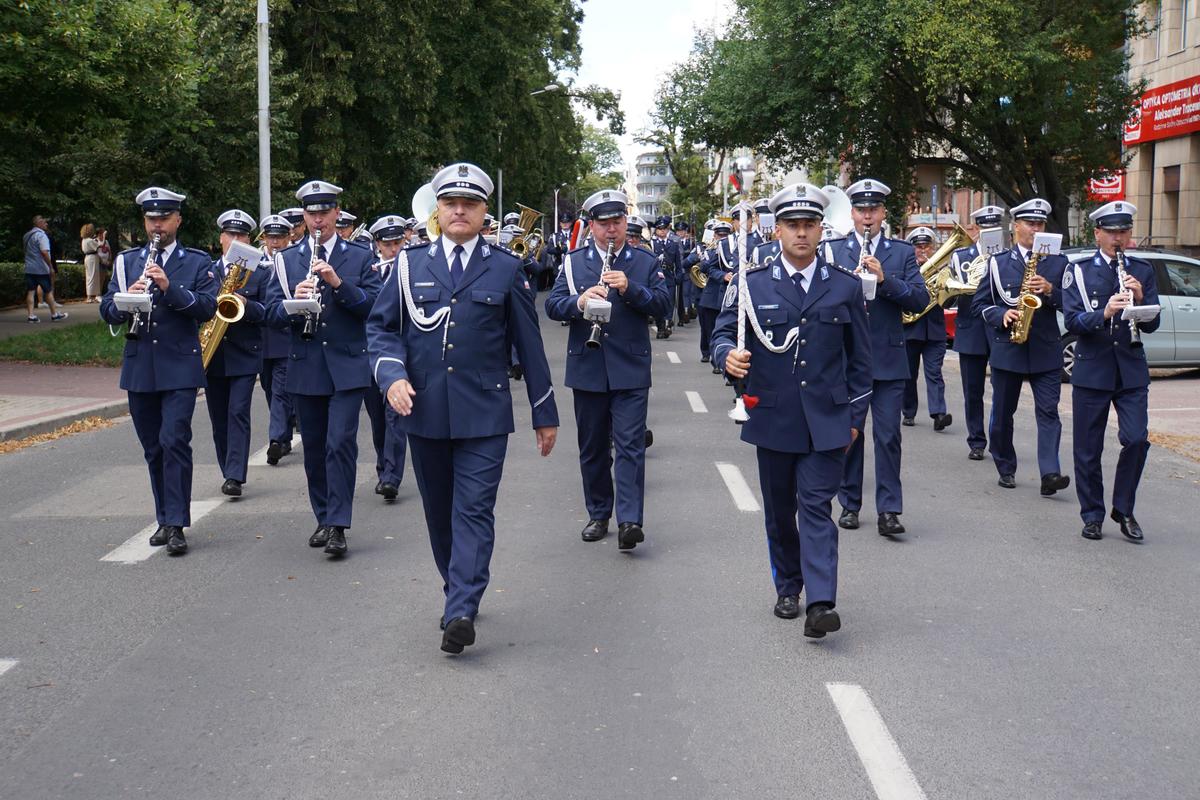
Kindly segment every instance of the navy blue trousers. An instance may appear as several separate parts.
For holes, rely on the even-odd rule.
[[[372,380],[372,386],[364,393],[364,402],[372,429],[372,439],[376,457],[376,473],[379,481],[399,486],[402,482],[407,450],[405,432],[399,427],[399,417],[386,401],[376,384]]]
[[[291,394],[286,391],[287,357],[277,359],[265,359],[260,376],[260,383],[267,398],[270,415],[268,435],[269,441],[290,442],[292,438],[294,413]]]
[[[706,358],[710,356],[710,341],[715,325],[716,320],[719,314],[719,310],[703,307],[699,307],[698,312],[700,327],[700,334],[699,343],[701,356]]]
[[[943,365],[947,346],[945,340],[931,341],[907,340],[906,345],[910,373],[913,377],[906,381],[903,402],[903,417],[914,418],[918,410],[918,372],[922,359],[924,362],[924,375],[927,393],[928,410],[931,417],[946,413],[945,386],[943,375]]]
[[[332,395],[292,395],[304,441],[303,452],[310,502],[318,525],[346,527],[351,526],[353,498],[356,480],[357,438],[360,411],[365,390],[360,388],[336,392]]]
[[[1137,490],[1150,447],[1148,439],[1148,386],[1112,391],[1073,387],[1072,398],[1073,428],[1073,455],[1077,495],[1079,499],[1083,522],[1103,522],[1105,511],[1102,466],[1102,455],[1110,405],[1116,409],[1118,422],[1118,439],[1121,446],[1113,485],[1112,508],[1124,516],[1133,516]]]
[[[615,509],[618,523],[630,522],[641,525],[643,521],[645,470],[645,434],[649,390],[644,388],[603,392],[573,391],[585,505],[591,519],[608,519],[614,514],[614,472],[616,483]],[[613,454],[615,448],[615,470]]]
[[[905,380],[874,380],[870,403],[870,416],[873,439],[876,488],[875,503],[877,513],[892,512],[903,513],[902,487],[900,478],[901,460],[901,435],[900,420]],[[865,430],[857,438],[846,455],[840,489],[838,493],[840,503],[844,509],[857,512],[862,508],[865,452]]]
[[[218,464],[224,478],[245,483],[251,438],[251,408],[255,375],[230,377],[207,376],[206,403],[211,423]]]
[[[693,284],[689,278],[685,278],[682,284],[683,290],[685,308],[694,308],[698,305],[701,292],[701,289]]]
[[[1017,459],[1013,442],[1014,415],[1018,405],[1023,382],[1027,380],[1033,393],[1037,431],[1037,453],[1040,476],[1060,472],[1059,451],[1062,428],[1058,411],[1061,388],[1060,372],[1056,370],[1032,374],[1018,373],[992,367],[992,408],[989,428],[990,450],[999,474],[1016,475]]]
[[[987,355],[973,355],[959,353],[959,360],[963,392],[968,444],[969,448],[982,449],[988,446],[984,423],[984,398],[988,359]]]
[[[838,531],[831,517],[832,500],[837,490],[845,456],[842,450],[818,451],[801,454],[775,451],[758,447],[757,455],[771,568],[777,595],[791,595],[806,591],[806,605],[819,602],[835,604],[837,587]]]
[[[130,411],[136,433],[142,446],[149,473],[157,524],[185,527],[190,526],[190,504],[193,466],[190,442],[192,434],[191,425],[197,394],[195,387],[161,392],[128,392]]]
[[[444,618],[475,617],[490,577],[489,567],[494,545],[494,510],[505,458],[508,435],[459,439],[434,439],[409,435],[413,468],[421,496],[434,559],[443,580],[445,596]]]

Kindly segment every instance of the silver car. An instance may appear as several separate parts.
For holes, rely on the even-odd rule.
[[[1153,334],[1142,334],[1148,365],[1152,368],[1200,367],[1200,260],[1168,251],[1150,250],[1128,250],[1126,254],[1148,261],[1154,268],[1159,301],[1162,308],[1159,328]],[[1063,381],[1069,381],[1074,361],[1074,353],[1077,336],[1066,331],[1062,315],[1060,311],[1058,317],[1063,349]],[[1090,259],[1096,252],[1094,248],[1065,249],[1064,253],[1073,264]]]

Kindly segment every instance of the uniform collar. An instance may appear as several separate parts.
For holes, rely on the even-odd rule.
[[[463,248],[463,262],[464,266],[469,262],[478,243],[480,237],[476,236],[461,245]],[[440,247],[446,255],[448,265],[453,260],[453,251],[456,243],[448,239],[444,235],[439,237],[438,242]]]

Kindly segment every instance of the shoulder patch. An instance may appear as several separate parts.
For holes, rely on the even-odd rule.
[[[207,259],[211,262],[215,263],[210,254],[203,250],[196,248],[190,247],[186,247],[185,250],[191,253],[202,256]]]
[[[133,253],[137,253],[144,249],[145,245],[138,247],[130,248],[119,252],[118,255],[122,256]]]
[[[1073,273],[1070,269],[1064,273],[1062,281],[1062,285],[1064,289],[1070,289],[1074,282]]]
[[[834,263],[824,262],[830,266],[835,274],[839,272],[856,280],[859,278],[854,271],[835,262]]]

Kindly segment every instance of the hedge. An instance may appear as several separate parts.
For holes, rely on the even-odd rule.
[[[0,307],[24,305],[26,293],[23,263],[0,263]],[[85,297],[85,267],[81,264],[60,263],[55,281],[55,297],[57,301],[77,300]]]

